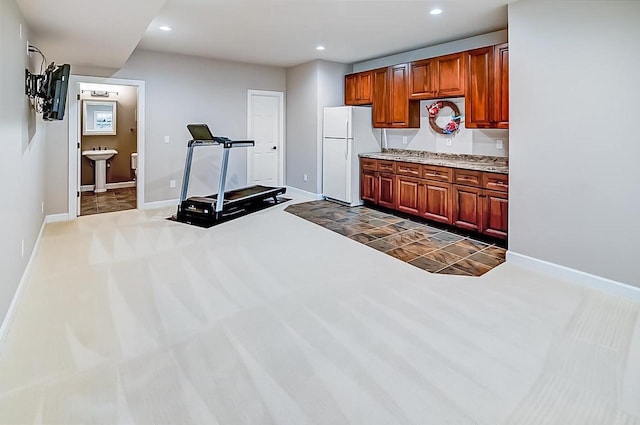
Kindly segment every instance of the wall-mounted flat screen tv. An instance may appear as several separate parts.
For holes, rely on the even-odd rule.
[[[63,120],[66,106],[70,68],[70,64],[56,65],[52,63],[46,70],[44,76],[44,83],[43,87],[44,95],[42,111],[44,120],[48,121],[57,120]]]

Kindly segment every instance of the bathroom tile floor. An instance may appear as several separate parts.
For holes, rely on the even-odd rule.
[[[124,188],[110,189],[105,192],[100,193],[88,192],[82,192],[81,201],[80,215],[88,215],[119,211],[131,209],[135,209],[137,200],[136,196],[136,187],[128,187]]]
[[[290,205],[285,211],[338,233],[431,273],[473,276],[480,276],[505,261],[506,249],[498,244],[485,242],[420,222],[363,206],[359,207],[349,207],[323,200]]]

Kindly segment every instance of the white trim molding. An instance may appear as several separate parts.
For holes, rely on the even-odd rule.
[[[140,209],[146,210],[162,208],[169,207],[175,207],[177,208],[179,201],[179,199],[172,199],[168,200],[151,202],[148,202],[143,204]]]
[[[136,181],[127,181],[123,182],[106,183],[105,186],[106,189],[114,189],[121,188],[136,187]],[[96,185],[81,185],[80,188],[80,192],[86,192],[93,191],[95,186]]]
[[[22,295],[26,288],[28,279],[40,246],[42,237],[47,223],[48,223],[49,217],[56,217],[64,215],[62,214],[56,214],[58,215],[48,216],[43,220],[41,227],[30,256],[19,283],[17,287],[9,307],[0,327],[0,353],[3,351],[4,343],[9,332],[9,328],[16,312],[17,305]],[[63,220],[54,220],[58,222]]]
[[[47,215],[45,218],[45,223],[53,223],[58,222],[69,221],[69,214],[67,213],[60,213],[62,214],[57,214]]]
[[[323,195],[310,192],[297,188],[289,186],[286,186],[286,191],[287,191],[284,196],[287,197],[287,193],[288,194],[295,196],[306,198],[310,198],[313,200],[319,200],[324,199]]]
[[[506,255],[506,259],[508,263],[519,266],[538,272],[550,275],[557,278],[569,281],[571,283],[605,292],[609,294],[640,302],[640,288],[599,276],[584,272],[564,266],[511,251],[507,251]]]
[[[81,92],[81,84],[93,84],[110,85],[131,86],[136,87],[138,92],[136,113],[137,121],[137,151],[138,155],[137,174],[137,208],[142,209],[144,204],[145,134],[145,82],[141,80],[133,80],[114,78],[73,75],[69,77],[68,113],[69,118],[68,161],[69,166],[68,175],[68,210],[69,220],[78,217],[78,206],[77,193],[81,188],[79,184],[79,151],[77,147],[80,140],[80,102],[77,97]]]

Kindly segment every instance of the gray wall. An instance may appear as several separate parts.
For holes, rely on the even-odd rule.
[[[318,194],[322,193],[322,130],[323,108],[327,106],[340,106],[344,104],[344,74],[351,72],[351,66],[333,62],[317,60],[286,69],[286,75],[287,83],[287,138],[286,165],[287,185]],[[304,182],[304,174],[307,174],[308,180]]]
[[[388,56],[353,64],[353,72],[357,72],[374,69],[397,64],[454,53],[477,48],[487,46],[503,43],[507,41],[507,29],[455,41],[436,45]]]
[[[636,242],[640,239],[640,144],[634,128],[640,94],[637,78],[640,73],[640,2],[544,1],[523,0],[509,5],[510,91],[510,250],[519,253],[640,287]]]
[[[42,204],[45,200],[44,181],[45,157],[44,143],[47,124],[30,107],[24,92],[24,69],[29,67],[33,73],[39,70],[31,66],[26,51],[26,43],[28,32],[21,14],[14,0],[0,0],[0,138],[2,149],[0,156],[0,180],[2,184],[2,202],[0,220],[1,231],[0,244],[0,318],[4,318],[7,312],[34,246],[43,221]],[[20,253],[24,242],[24,256]],[[20,36],[20,25],[22,25],[22,40]]]
[[[145,187],[145,203],[179,198],[187,141],[190,137],[185,124],[192,123],[207,123],[215,134],[237,139],[246,138],[247,130],[247,89],[285,91],[285,69],[280,68],[142,51],[135,51],[121,70],[111,76],[116,78],[144,80],[146,93]],[[57,210],[52,210],[48,213],[65,212],[68,187],[67,170],[68,143],[66,128],[48,139],[49,151],[55,158],[56,168],[47,169],[48,183],[47,190],[56,201]],[[216,193],[220,160],[220,149],[213,148],[209,149],[203,148],[195,152],[192,178],[190,182],[190,194],[205,194]],[[228,189],[246,185],[246,150],[238,149],[231,152],[228,179]],[[171,179],[176,180],[176,187],[171,189],[169,185]],[[164,143],[165,136],[169,136],[170,142]]]

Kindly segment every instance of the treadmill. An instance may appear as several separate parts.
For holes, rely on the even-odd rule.
[[[256,185],[225,192],[226,178],[230,148],[255,146],[255,141],[234,141],[224,137],[214,136],[206,124],[189,124],[187,127],[193,139],[188,142],[186,160],[179,204],[176,216],[176,220],[184,223],[200,225],[212,225],[261,208],[272,205],[278,202],[277,196],[286,193],[286,187],[272,187]],[[217,194],[206,196],[196,196],[187,198],[188,189],[194,148],[203,146],[222,146],[222,161]],[[266,204],[268,199],[273,199],[273,204]]]

